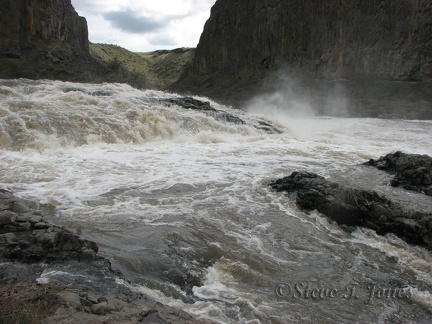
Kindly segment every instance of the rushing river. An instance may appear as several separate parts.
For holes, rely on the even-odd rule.
[[[425,249],[409,245],[392,235],[382,236],[362,227],[349,234],[316,212],[306,213],[296,206],[293,198],[271,190],[267,183],[297,170],[309,170],[336,181],[376,190],[414,208],[432,209],[432,198],[388,186],[389,175],[358,164],[396,150],[432,155],[432,121],[316,117],[300,118],[274,117],[237,111],[211,102],[212,106],[241,118],[245,123],[240,125],[217,119],[200,111],[169,105],[159,100],[177,95],[150,90],[140,91],[123,84],[93,85],[52,81],[0,80],[0,188],[8,189],[21,197],[39,201],[53,210],[52,222],[65,225],[83,237],[99,243],[101,255],[106,257],[144,292],[164,303],[181,308],[200,317],[226,323],[289,323],[293,322],[336,323],[430,323],[432,316],[432,254]],[[258,127],[259,121],[268,123],[283,133],[270,133]]]

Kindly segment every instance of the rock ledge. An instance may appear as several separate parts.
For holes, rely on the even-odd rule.
[[[399,204],[391,201],[373,191],[346,187],[337,183],[328,181],[324,178],[316,174],[307,172],[293,172],[291,175],[275,181],[269,184],[273,189],[290,193],[296,192],[296,203],[302,208],[309,210],[316,210],[341,225],[366,227],[375,230],[380,236],[392,232],[409,243],[424,246],[432,250],[432,213],[412,210],[408,210]]]
[[[36,203],[19,198],[7,190],[0,189],[0,323],[73,323],[77,322],[88,323],[212,323],[207,320],[199,320],[182,310],[164,305],[150,298],[133,287],[120,273],[113,270],[109,260],[97,255],[98,247],[94,242],[81,239],[68,230],[44,221],[45,211]]]

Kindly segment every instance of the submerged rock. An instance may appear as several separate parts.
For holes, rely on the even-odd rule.
[[[341,225],[356,226],[361,226],[374,229],[380,236],[392,232],[409,243],[424,246],[432,250],[432,214],[420,211],[408,210],[399,204],[395,203],[373,191],[357,189],[343,186],[337,183],[328,181],[324,178],[316,174],[307,172],[293,172],[291,175],[275,181],[269,184],[273,189],[290,193],[296,192],[296,203],[302,208],[309,210],[315,209]]]
[[[364,163],[364,165],[374,166],[380,170],[382,170],[394,175],[394,179],[391,181],[391,185],[395,187],[400,186],[406,189],[424,193],[428,195],[432,196],[432,158],[427,155],[412,154],[408,154],[397,151],[397,152],[388,154],[379,158],[378,160],[371,159],[367,162]]]

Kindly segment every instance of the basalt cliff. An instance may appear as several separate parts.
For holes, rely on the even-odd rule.
[[[27,0],[0,0],[0,77],[4,78],[15,77],[42,78],[79,79],[86,69],[90,71],[94,70],[94,61],[90,58],[87,23],[86,19],[78,15],[74,9],[70,0],[51,0],[47,1]]]
[[[72,53],[79,54],[89,54],[89,48],[87,24],[86,19],[78,15],[71,4],[70,0],[52,0],[48,1],[28,0],[1,0],[0,5],[1,14],[0,17],[0,49],[2,52],[17,53],[34,48],[39,46],[47,49],[61,46]]]
[[[321,97],[335,87],[335,80],[339,80],[338,89],[343,89],[343,94],[351,99],[352,106],[357,107],[359,112],[366,109],[370,113],[379,106],[388,105],[391,111],[397,101],[430,117],[432,108],[431,86],[432,74],[432,2],[427,0],[326,0],[322,1],[310,0],[301,1],[289,0],[218,0],[212,8],[210,17],[206,23],[189,70],[173,88],[182,91],[194,91],[230,103],[239,105],[256,92],[266,93],[286,83],[287,75],[302,91],[301,95],[311,97],[319,106]]]
[[[89,48],[88,31],[86,19],[79,16],[72,5],[70,0],[0,0],[0,78],[22,78],[38,79],[42,78],[72,81],[97,82],[107,81],[116,82],[126,82],[138,87],[145,87],[145,81],[143,76],[133,74],[118,62],[113,61],[108,64],[99,59],[92,56]]]

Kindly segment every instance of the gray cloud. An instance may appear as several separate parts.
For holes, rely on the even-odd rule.
[[[72,0],[72,4],[75,9],[86,14],[98,14],[104,6],[104,2],[100,0],[91,0],[93,1],[85,0]]]
[[[210,8],[215,4],[216,0],[194,0],[192,1],[193,5],[192,6],[193,10],[204,11],[208,11],[210,14]]]
[[[137,13],[131,10],[127,10],[123,11],[116,11],[110,12],[103,14],[103,17],[110,22],[113,26],[122,30],[122,31],[134,33],[147,33],[156,31],[164,27],[169,21],[173,17],[165,17],[162,19],[157,19],[150,17],[139,16]]]

